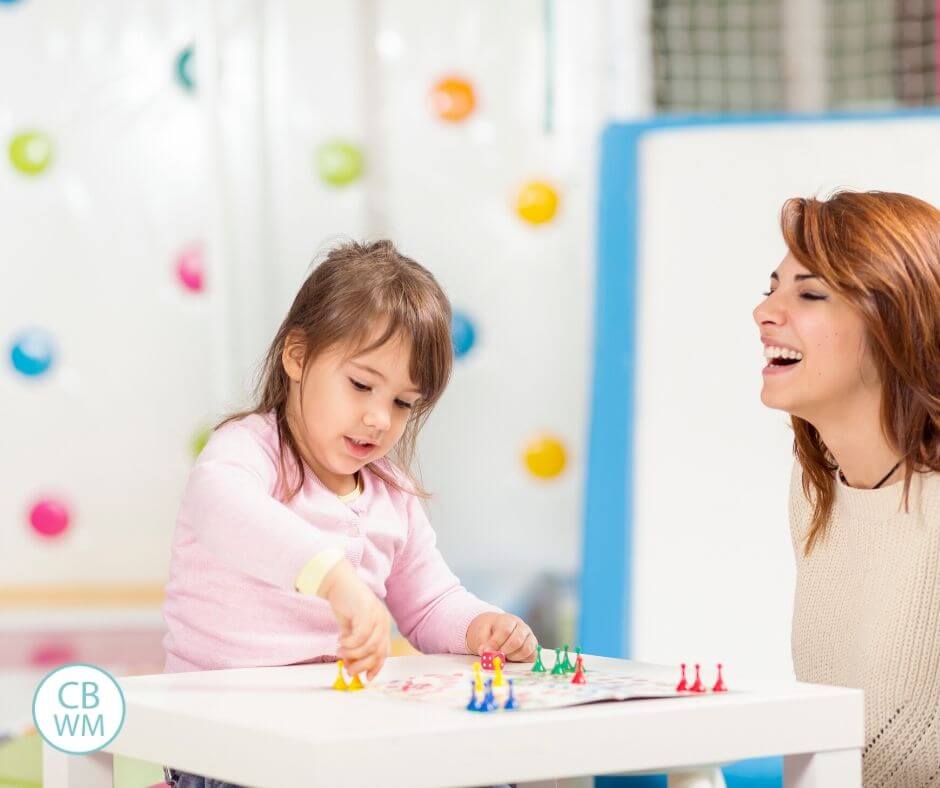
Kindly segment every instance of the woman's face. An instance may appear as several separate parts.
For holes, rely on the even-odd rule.
[[[770,290],[752,313],[760,331],[766,365],[763,370],[762,402],[769,407],[782,410],[818,426],[819,422],[850,411],[855,404],[880,398],[880,383],[869,353],[862,319],[852,305],[788,254],[771,277]]]

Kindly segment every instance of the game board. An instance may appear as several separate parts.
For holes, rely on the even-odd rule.
[[[644,698],[661,698],[686,696],[690,693],[677,691],[673,682],[657,682],[619,672],[608,672],[599,668],[589,669],[587,684],[572,684],[571,675],[554,676],[549,673],[531,673],[531,665],[510,663],[504,670],[505,679],[513,679],[514,694],[519,710],[540,710],[566,707],[603,701],[620,701]],[[469,667],[465,671],[446,673],[429,673],[387,682],[378,682],[372,687],[391,698],[432,703],[458,709],[466,709],[473,682],[473,674]],[[501,706],[508,692],[508,686],[494,689]]]

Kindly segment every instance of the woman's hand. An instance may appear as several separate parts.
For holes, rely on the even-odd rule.
[[[467,631],[466,642],[469,653],[482,656],[484,651],[503,651],[509,661],[523,662],[531,660],[535,653],[537,641],[532,631],[521,618],[510,614],[488,612],[479,615],[471,621]]]
[[[346,672],[352,676],[365,673],[368,680],[372,680],[380,671],[389,653],[390,647],[390,617],[385,607],[373,592],[358,576],[354,568],[348,560],[343,559],[332,568],[323,579],[317,593],[329,603],[340,628],[340,646],[338,657],[344,660]]]

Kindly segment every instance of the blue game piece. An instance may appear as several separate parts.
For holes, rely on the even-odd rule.
[[[504,710],[513,710],[518,708],[518,704],[514,696],[514,683],[513,679],[508,679],[509,687],[509,694],[504,706]]]
[[[469,711],[478,711],[482,710],[480,705],[477,700],[475,685],[475,681],[471,679],[471,697],[469,702],[466,708]]]
[[[493,679],[487,679],[486,684],[486,693],[482,702],[480,710],[488,712],[496,710],[498,708],[493,691]]]

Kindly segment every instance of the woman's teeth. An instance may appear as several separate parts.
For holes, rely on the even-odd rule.
[[[773,346],[766,346],[763,353],[764,358],[772,361],[777,360],[781,360],[798,362],[803,359],[803,354],[799,351]]]

